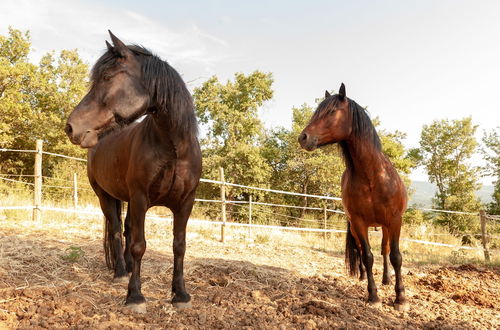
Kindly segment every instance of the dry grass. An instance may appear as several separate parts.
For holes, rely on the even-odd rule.
[[[364,305],[365,285],[345,276],[343,261],[344,234],[333,234],[324,241],[323,234],[284,232],[279,230],[253,229],[250,234],[247,228],[226,228],[226,243],[219,243],[220,227],[209,223],[190,223],[188,230],[188,244],[185,273],[188,289],[193,295],[196,308],[182,313],[174,310],[168,302],[170,295],[169,283],[172,275],[171,223],[159,220],[148,220],[146,227],[148,247],[143,260],[142,277],[142,289],[148,301],[148,312],[145,316],[131,315],[123,310],[123,301],[126,291],[125,285],[109,283],[112,275],[105,267],[101,248],[102,218],[62,216],[56,212],[44,212],[41,222],[35,223],[20,216],[16,219],[0,214],[0,325],[12,328],[132,328],[276,328],[280,325],[290,329],[351,327],[360,328],[380,327],[415,328],[427,327],[450,328],[494,328],[493,315],[498,312],[495,298],[498,287],[498,272],[473,268],[422,268],[405,261],[404,270],[407,292],[413,310],[407,314],[396,314],[390,305],[394,295],[392,287],[379,287],[379,292],[384,304],[381,310],[370,308],[368,314]],[[65,257],[73,245],[86,254],[72,261]],[[381,259],[376,261],[375,272],[378,284],[381,276]],[[476,292],[479,285],[483,286],[481,292]]]

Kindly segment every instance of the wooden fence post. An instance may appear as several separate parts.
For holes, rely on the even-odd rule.
[[[224,169],[221,167],[219,168],[220,172],[220,181],[222,182],[221,187],[221,211],[222,215],[221,234],[221,242],[225,242],[225,235],[226,215],[226,199],[225,188]]]
[[[488,248],[488,240],[486,224],[486,213],[484,210],[480,210],[480,218],[481,226],[482,240],[484,255],[486,261],[489,262],[490,260],[490,256]]]
[[[248,233],[250,239],[252,232],[251,226],[252,224],[252,195],[249,195],[249,222]]]
[[[327,234],[326,230],[327,228],[327,207],[325,202],[323,209],[324,215],[324,231],[325,229],[324,236],[324,248],[326,251]]]
[[[36,140],[36,148],[34,168],[34,191],[33,212],[33,216],[32,214],[33,221],[38,222],[41,218],[41,210],[40,210],[42,198],[42,164],[43,140]]]
[[[78,204],[78,188],[77,173],[74,173],[73,178],[73,207],[75,211],[75,215],[76,215],[76,211]]]

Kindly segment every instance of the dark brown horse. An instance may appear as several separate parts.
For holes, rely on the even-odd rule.
[[[395,272],[396,282],[395,286],[396,296],[394,307],[399,310],[403,310],[407,307],[401,273],[402,258],[399,249],[399,239],[403,213],[406,208],[407,198],[405,186],[388,158],[382,153],[380,140],[372,123],[365,110],[354,101],[346,97],[344,84],[342,84],[338,94],[333,96],[326,92],[325,98],[319,105],[307,126],[299,136],[299,142],[302,147],[309,151],[328,144],[339,143],[346,166],[341,182],[343,206],[349,218],[346,243],[346,260],[351,275],[358,275],[358,268],[361,273],[360,279],[364,278],[365,268],[368,279],[368,303],[376,305],[380,304],[372,272],[373,258],[368,237],[368,227],[373,226],[381,226],[383,231],[382,252],[384,261],[383,284],[390,284],[388,264],[388,255]]]
[[[106,221],[105,247],[108,264],[114,268],[114,279],[119,281],[127,278],[128,271],[132,273],[129,280],[126,305],[136,312],[146,312],[145,299],[141,292],[140,272],[141,260],[146,248],[144,225],[146,211],[153,206],[165,206],[171,209],[174,216],[173,227],[174,237],[173,242],[174,264],[172,287],[174,307],[186,307],[190,305],[190,295],[186,292],[183,274],[183,263],[186,245],[186,225],[193,206],[195,192],[201,173],[201,154],[197,136],[197,125],[191,96],[179,74],[169,65],[144,48],[137,46],[127,46],[110,32],[113,46],[106,42],[108,49],[99,59],[92,69],[90,90],[70,115],[66,127],[66,132],[73,143],[88,149],[88,174],[90,182],[99,199]],[[126,247],[123,253],[121,227],[121,201],[128,201],[128,211],[125,226]],[[143,121],[134,121],[144,115]]]

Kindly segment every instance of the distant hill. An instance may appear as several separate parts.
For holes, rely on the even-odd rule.
[[[412,191],[413,189],[413,194],[411,194],[408,206],[416,204],[422,207],[427,207],[427,208],[432,206],[432,198],[434,197],[437,187],[433,184],[428,182],[422,181],[412,181],[411,186]],[[491,185],[482,186],[476,193],[476,194],[480,199],[482,203],[488,203],[492,201],[492,195],[495,188]]]

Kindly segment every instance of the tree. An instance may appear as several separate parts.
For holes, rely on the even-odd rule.
[[[421,133],[420,146],[421,158],[431,182],[436,184],[437,190],[433,203],[438,209],[468,212],[475,212],[479,210],[480,204],[475,192],[480,186],[477,181],[479,169],[469,164],[469,160],[474,153],[478,145],[474,136],[477,126],[473,124],[470,116],[460,120],[436,120],[430,125],[424,125]],[[437,221],[447,226],[453,233],[474,228],[473,218],[467,215],[453,214],[442,214]]]
[[[487,161],[486,174],[495,177],[494,186],[494,191],[492,197],[493,201],[488,205],[488,212],[491,214],[500,214],[500,127],[497,128],[488,133],[485,131],[482,139],[484,146],[481,151],[486,161]]]
[[[262,153],[263,126],[258,116],[258,109],[273,96],[272,83],[273,83],[272,74],[256,71],[248,75],[240,73],[235,74],[234,81],[228,81],[224,84],[220,83],[217,77],[212,77],[194,91],[194,98],[198,117],[206,133],[206,137],[201,141],[203,157],[203,177],[214,179],[219,179],[219,167],[225,168],[225,180],[240,184],[267,187],[270,171]],[[228,188],[228,198],[233,199],[236,195],[235,188]],[[200,189],[200,194],[208,193]]]
[[[397,130],[393,132],[390,132],[384,129],[379,129],[380,121],[377,116],[373,121],[373,123],[376,128],[381,141],[383,153],[388,157],[395,168],[398,172],[408,189],[410,182],[409,175],[411,170],[417,166],[417,162],[414,158],[412,152],[404,147],[403,141],[406,137],[406,133]]]
[[[0,111],[2,119],[0,123],[0,147],[14,149],[34,149],[36,139],[43,139],[45,150],[82,157],[86,153],[79,148],[71,145],[64,132],[65,121],[70,112],[83,96],[87,88],[88,66],[80,59],[76,50],[64,50],[56,57],[53,53],[45,54],[38,65],[30,63],[28,58],[31,48],[30,35],[28,31],[24,33],[10,27],[8,36],[0,36]],[[0,156],[0,168],[1,172],[20,173],[32,173],[33,159],[32,154],[8,153],[2,152]],[[49,156],[44,162],[44,175],[51,175],[52,168],[58,160]]]

